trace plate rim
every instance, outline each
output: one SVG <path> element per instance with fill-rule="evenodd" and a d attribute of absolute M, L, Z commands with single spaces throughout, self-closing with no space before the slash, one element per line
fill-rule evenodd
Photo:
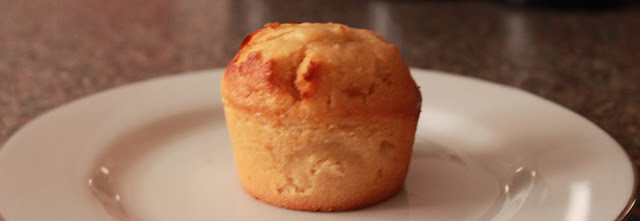
<path fill-rule="evenodd" d="M 571 113 L 573 115 L 580 118 L 585 121 L 594 126 L 603 133 L 610 137 L 622 150 L 627 159 L 627 161 L 630 165 L 632 170 L 633 180 L 631 195 L 626 204 L 615 220 L 618 221 L 627 219 L 630 215 L 635 205 L 638 200 L 640 183 L 640 175 L 637 166 L 633 163 L 634 161 L 629 153 L 609 132 L 593 121 L 561 104 L 523 89 L 509 85 L 502 84 L 495 82 L 479 78 L 447 72 L 437 70 L 433 70 L 414 67 L 410 67 L 411 72 L 416 71 L 424 71 L 439 75 L 446 75 L 449 77 L 457 78 L 500 87 L 521 92 L 552 104 Z"/>
<path fill-rule="evenodd" d="M 638 169 L 629 153 L 617 140 L 613 138 L 609 132 L 593 121 L 561 104 L 521 88 L 516 87 L 470 76 L 462 75 L 450 72 L 414 67 L 409 67 L 410 71 L 413 76 L 417 72 L 422 72 L 430 74 L 463 80 L 506 89 L 516 92 L 523 93 L 561 108 L 595 127 L 612 140 L 621 148 L 632 170 L 633 181 L 631 193 L 624 208 L 621 211 L 615 220 L 624 220 L 629 218 L 639 195 L 640 177 Z M 199 75 L 204 75 L 224 72 L 225 68 L 212 68 L 208 69 L 182 72 L 177 74 L 157 76 L 146 79 L 140 80 L 98 91 L 77 98 L 54 106 L 30 119 L 9 136 L 2 142 L 0 142 L 0 155 L 4 155 L 3 152 L 7 152 L 7 148 L 11 148 L 15 136 L 21 134 L 24 130 L 42 118 L 78 103 L 118 90 L 138 86 L 142 84 L 152 84 L 157 81 L 168 80 L 175 78 L 188 78 Z M 0 220 L 4 220 L 2 213 L 0 210 Z"/>

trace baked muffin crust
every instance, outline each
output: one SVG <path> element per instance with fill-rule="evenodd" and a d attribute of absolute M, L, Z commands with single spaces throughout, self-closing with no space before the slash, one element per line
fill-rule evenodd
<path fill-rule="evenodd" d="M 417 87 L 395 46 L 386 42 L 375 33 L 367 30 L 350 28 L 340 24 L 325 24 L 304 23 L 300 24 L 267 24 L 264 28 L 253 33 L 244 40 L 238 53 L 228 66 L 224 78 L 223 89 L 225 101 L 237 108 L 244 108 L 256 112 L 276 114 L 295 114 L 299 116 L 333 115 L 334 116 L 372 113 L 379 114 L 391 114 L 400 113 L 417 115 L 421 98 Z"/>
<path fill-rule="evenodd" d="M 340 24 L 303 24 L 267 24 L 264 28 L 253 33 L 244 40 L 238 53 L 228 66 L 222 81 L 223 102 L 240 181 L 244 189 L 252 196 L 270 204 L 292 209 L 314 211 L 336 211 L 356 209 L 372 205 L 389 197 L 401 189 L 407 173 L 420 107 L 421 97 L 418 89 L 396 48 L 371 31 L 351 28 Z"/>

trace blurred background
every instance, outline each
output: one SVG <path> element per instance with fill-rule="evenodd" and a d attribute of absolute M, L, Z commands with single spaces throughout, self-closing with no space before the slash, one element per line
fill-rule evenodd
<path fill-rule="evenodd" d="M 45 111 L 80 97 L 110 88 L 154 77 L 207 69 L 225 67 L 246 35 L 270 22 L 335 22 L 375 31 L 397 46 L 409 66 L 443 71 L 487 80 L 520 88 L 558 103 L 584 116 L 606 130 L 631 154 L 635 164 L 640 163 L 640 6 L 637 1 L 523 0 L 485 1 L 429 1 L 407 0 L 352 1 L 222 0 L 116 0 L 107 1 L 88 0 L 0 0 L 0 145 L 24 123 Z M 640 210 L 634 209 L 627 220 L 640 220 Z"/>

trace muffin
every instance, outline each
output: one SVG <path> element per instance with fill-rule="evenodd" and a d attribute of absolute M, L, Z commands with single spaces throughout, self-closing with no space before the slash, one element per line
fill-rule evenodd
<path fill-rule="evenodd" d="M 343 211 L 366 207 L 382 201 L 391 196 L 402 188 L 407 172 L 420 110 L 421 95 L 397 49 L 372 31 L 352 28 L 339 24 L 319 24 L 315 23 L 285 24 L 272 23 L 249 35 L 243 42 L 238 53 L 228 65 L 221 84 L 225 114 L 241 186 L 253 197 L 270 204 L 290 209 L 310 211 Z"/>

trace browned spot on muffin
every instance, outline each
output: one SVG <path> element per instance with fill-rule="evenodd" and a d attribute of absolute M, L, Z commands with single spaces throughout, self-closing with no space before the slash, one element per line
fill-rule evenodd
<path fill-rule="evenodd" d="M 240 46 L 240 50 L 242 49 L 250 42 L 254 35 L 261 31 L 262 30 L 259 30 L 255 31 L 245 37 Z M 234 60 L 237 60 L 237 58 L 234 58 Z"/>
<path fill-rule="evenodd" d="M 255 91 L 263 91 L 275 94 L 282 93 L 288 93 L 297 98 L 298 93 L 292 90 L 295 89 L 285 81 L 280 80 L 274 72 L 276 61 L 272 59 L 264 61 L 260 52 L 261 51 L 255 51 L 249 53 L 245 61 L 238 64 L 230 64 L 227 68 L 227 74 L 224 75 L 224 79 L 235 85 L 234 90 L 242 90 L 244 97 L 248 96 Z"/>
<path fill-rule="evenodd" d="M 240 90 L 246 93 L 250 93 L 251 89 L 255 89 L 266 86 L 262 82 L 269 79 L 273 74 L 274 65 L 273 60 L 265 61 L 267 62 L 262 61 L 262 54 L 258 51 L 254 51 L 248 55 L 246 60 L 238 64 L 234 63 L 230 63 L 224 76 L 225 80 L 236 85 L 233 90 Z M 250 84 L 250 82 L 260 82 L 260 84 Z"/>
<path fill-rule="evenodd" d="M 352 97 L 361 96 L 365 95 L 365 93 L 360 90 L 362 89 L 353 86 L 349 86 L 348 88 L 343 91 L 347 94 L 347 95 Z"/>
<path fill-rule="evenodd" d="M 321 64 L 318 62 L 310 61 L 306 67 L 306 71 L 301 74 L 302 80 L 304 82 L 298 82 L 296 85 L 297 90 L 299 91 L 299 95 L 300 99 L 309 99 L 317 89 L 318 82 L 320 77 L 320 72 Z"/>
<path fill-rule="evenodd" d="M 380 144 L 380 150 L 381 152 L 385 152 L 389 151 L 394 148 L 394 145 L 388 141 L 387 140 L 383 140 Z"/>
<path fill-rule="evenodd" d="M 272 28 L 274 29 L 279 27 L 280 25 L 280 23 L 269 23 L 267 24 L 263 27 L 268 28 Z"/>
<path fill-rule="evenodd" d="M 307 72 L 303 73 L 303 79 L 306 81 L 313 81 L 313 80 L 318 78 L 320 66 L 320 63 L 312 61 L 310 61 L 306 71 Z"/>

